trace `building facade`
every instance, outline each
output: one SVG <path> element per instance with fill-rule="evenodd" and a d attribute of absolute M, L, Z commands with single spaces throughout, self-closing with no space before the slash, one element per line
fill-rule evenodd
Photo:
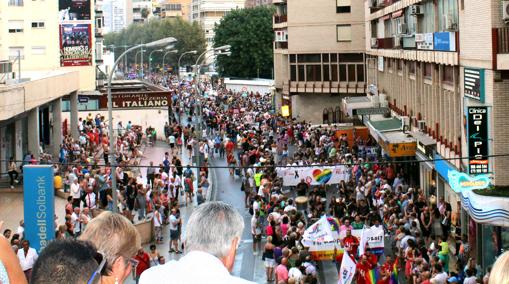
<path fill-rule="evenodd" d="M 403 122 L 403 128 L 416 140 L 415 158 L 418 162 L 418 185 L 430 194 L 442 197 L 451 204 L 453 212 L 461 212 L 461 232 L 467 236 L 477 256 L 477 263 L 485 267 L 491 264 L 499 253 L 509 247 L 509 199 L 483 196 L 458 184 L 462 184 L 454 177 L 463 174 L 479 180 L 488 174 L 492 185 L 499 187 L 508 186 L 509 178 L 504 172 L 508 169 L 509 159 L 505 156 L 509 133 L 504 126 L 508 118 L 509 66 L 509 41 L 506 36 L 509 30 L 506 24 L 509 18 L 506 8 L 508 1 L 440 0 L 371 0 L 365 1 L 368 96 L 386 97 L 391 114 Z"/>
<path fill-rule="evenodd" d="M 245 3 L 245 8 L 251 8 L 259 6 L 265 6 L 270 5 L 272 4 L 272 0 L 246 0 Z"/>
<path fill-rule="evenodd" d="M 168 0 L 160 4 L 161 8 L 161 18 L 173 18 L 180 17 L 186 21 L 190 21 L 191 17 L 191 6 L 192 0 Z"/>
<path fill-rule="evenodd" d="M 154 8 L 153 1 L 149 0 L 132 0 L 132 4 L 133 22 L 136 23 L 142 23 L 148 20 L 149 18 L 154 17 L 153 10 Z"/>
<path fill-rule="evenodd" d="M 208 48 L 211 48 L 213 46 L 214 34 L 215 36 L 214 30 L 215 24 L 219 22 L 228 12 L 234 9 L 240 9 L 244 8 L 244 0 L 192 0 L 191 20 L 199 22 L 205 33 L 205 37 L 207 41 Z"/>
<path fill-rule="evenodd" d="M 278 109 L 283 105 L 288 106 L 293 117 L 316 123 L 339 122 L 338 112 L 342 96 L 364 95 L 366 88 L 365 80 L 366 76 L 364 64 L 365 60 L 364 17 L 364 2 L 351 0 L 332 1 L 321 0 L 311 1 L 300 0 L 294 1 L 277 0 L 272 2 L 276 8 L 273 24 L 275 34 L 274 51 L 274 66 L 275 84 L 277 97 L 276 102 Z"/>
<path fill-rule="evenodd" d="M 133 16 L 132 1 L 128 0 L 104 0 L 102 6 L 104 21 L 104 26 L 103 31 L 105 34 L 111 32 L 118 32 L 127 27 L 133 22 Z"/>

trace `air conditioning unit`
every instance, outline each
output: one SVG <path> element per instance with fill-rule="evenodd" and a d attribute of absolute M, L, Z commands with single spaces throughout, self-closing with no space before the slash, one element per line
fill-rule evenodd
<path fill-rule="evenodd" d="M 371 48 L 378 48 L 378 42 L 377 38 L 371 38 Z"/>
<path fill-rule="evenodd" d="M 424 132 L 426 128 L 426 124 L 424 120 L 419 120 L 418 119 L 417 124 L 419 131 Z"/>
<path fill-rule="evenodd" d="M 394 36 L 394 47 L 396 48 L 400 48 L 401 46 L 401 37 L 399 36 Z"/>
<path fill-rule="evenodd" d="M 443 19 L 442 19 L 445 30 L 457 30 L 457 24 L 454 20 L 452 15 L 446 15 L 448 14 L 444 15 L 443 14 Z"/>
<path fill-rule="evenodd" d="M 404 127 L 405 126 L 410 126 L 410 117 L 406 116 L 402 116 L 401 119 Z"/>
<path fill-rule="evenodd" d="M 415 42 L 423 42 L 425 41 L 425 37 L 424 34 L 420 33 L 422 34 L 415 34 Z"/>
<path fill-rule="evenodd" d="M 411 6 L 410 7 L 410 14 L 413 15 L 423 15 L 423 9 L 421 5 L 413 5 Z"/>
<path fill-rule="evenodd" d="M 399 35 L 408 33 L 407 32 L 407 24 L 405 23 L 399 22 L 397 26 L 397 34 Z"/>
<path fill-rule="evenodd" d="M 509 23 L 509 1 L 502 1 L 502 8 L 503 8 L 502 12 L 503 20 L 507 23 Z"/>

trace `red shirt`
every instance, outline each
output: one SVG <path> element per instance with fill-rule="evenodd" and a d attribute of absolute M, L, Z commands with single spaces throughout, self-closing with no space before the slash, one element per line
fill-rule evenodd
<path fill-rule="evenodd" d="M 343 239 L 343 246 L 346 248 L 351 247 L 351 250 L 349 250 L 350 253 L 354 255 L 357 255 L 357 249 L 359 244 L 359 240 L 355 236 L 351 235 L 346 237 Z"/>
<path fill-rule="evenodd" d="M 139 261 L 139 262 L 136 268 L 136 275 L 139 276 L 147 269 L 150 267 L 150 257 L 147 252 L 143 252 L 143 253 L 141 256 L 138 254 L 134 257 L 135 259 Z"/>
<path fill-rule="evenodd" d="M 364 265 L 362 262 L 358 262 L 356 266 L 357 270 L 356 272 L 357 278 L 357 284 L 363 284 L 367 283 L 366 278 L 369 272 L 372 268 L 372 265 L 368 262 L 367 261 Z"/>

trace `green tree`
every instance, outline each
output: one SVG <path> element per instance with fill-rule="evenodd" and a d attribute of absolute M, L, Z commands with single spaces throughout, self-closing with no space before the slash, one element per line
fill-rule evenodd
<path fill-rule="evenodd" d="M 272 21 L 273 9 L 269 7 L 263 6 L 250 9 L 233 10 L 225 16 L 215 28 L 214 46 L 216 47 L 228 44 L 231 45 L 231 56 L 219 56 L 217 59 L 217 69 L 222 76 L 239 77 L 251 77 L 272 78 L 273 58 L 273 44 L 274 34 L 272 26 Z"/>
<path fill-rule="evenodd" d="M 105 45 L 115 45 L 115 56 L 118 57 L 124 50 L 124 48 L 118 48 L 126 45 L 131 46 L 152 41 L 171 36 L 177 39 L 175 47 L 178 51 L 178 54 L 170 53 L 165 57 L 165 65 L 170 65 L 176 68 L 179 56 L 184 52 L 192 50 L 197 50 L 199 54 L 205 50 L 206 46 L 206 42 L 203 31 L 197 22 L 190 23 L 179 17 L 174 19 L 155 19 L 141 24 L 135 23 L 119 32 L 106 34 L 104 40 Z M 163 52 L 155 52 L 152 56 L 152 67 L 162 66 L 163 55 L 167 50 Z M 193 65 L 198 55 L 188 54 L 182 58 L 181 66 Z M 128 64 L 140 63 L 140 52 L 136 60 L 134 56 L 138 50 L 131 52 L 128 56 Z M 149 53 L 154 49 L 148 49 L 143 53 L 144 57 L 143 60 L 146 65 L 149 61 Z"/>

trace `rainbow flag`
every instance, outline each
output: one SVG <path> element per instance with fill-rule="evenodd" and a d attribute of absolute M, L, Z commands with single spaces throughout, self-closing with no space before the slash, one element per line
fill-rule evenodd
<path fill-rule="evenodd" d="M 376 268 L 372 269 L 366 274 L 366 279 L 365 279 L 367 284 L 376 284 L 379 278 L 379 270 Z"/>
<path fill-rule="evenodd" d="M 395 263 L 394 261 L 393 267 L 390 278 L 389 283 L 392 284 L 398 284 L 398 258 L 396 258 Z"/>

